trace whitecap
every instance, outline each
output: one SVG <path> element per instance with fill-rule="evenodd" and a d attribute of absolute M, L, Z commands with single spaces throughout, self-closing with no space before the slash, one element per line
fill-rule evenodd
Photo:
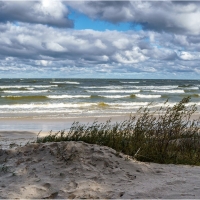
<path fill-rule="evenodd" d="M 22 91 L 18 90 L 20 91 L 15 90 L 17 91 L 4 90 L 3 92 L 6 93 L 37 93 L 48 92 L 48 90 L 34 90 Z"/>
<path fill-rule="evenodd" d="M 136 94 L 136 97 L 141 98 L 161 98 L 161 95 L 146 95 L 140 94 Z"/>
<path fill-rule="evenodd" d="M 162 93 L 185 93 L 184 90 L 151 90 L 151 92 Z"/>
<path fill-rule="evenodd" d="M 50 95 L 46 97 L 56 99 L 69 98 L 88 98 L 91 96 L 89 95 Z"/>
<path fill-rule="evenodd" d="M 137 93 L 141 91 L 139 90 L 97 90 L 99 91 L 95 90 L 87 90 L 87 92 L 94 93 Z"/>

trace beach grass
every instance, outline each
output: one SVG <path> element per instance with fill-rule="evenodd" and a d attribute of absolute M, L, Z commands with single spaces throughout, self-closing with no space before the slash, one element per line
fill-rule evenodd
<path fill-rule="evenodd" d="M 87 143 L 107 146 L 132 157 L 140 161 L 161 163 L 170 164 L 168 163 L 178 164 L 200 165 L 200 119 L 192 119 L 192 115 L 196 112 L 197 108 L 196 105 L 185 105 L 190 102 L 190 97 L 186 97 L 172 107 L 167 106 L 167 101 L 165 102 L 166 106 L 161 107 L 157 110 L 152 112 L 148 107 L 143 107 L 139 109 L 135 115 L 130 115 L 130 119 L 120 122 L 111 123 L 111 119 L 104 123 L 99 123 L 95 121 L 91 124 L 81 124 L 78 122 L 74 122 L 68 132 L 64 131 L 60 131 L 54 134 L 50 133 L 47 137 L 38 137 L 36 142 L 41 143 L 49 142 L 72 141 L 83 141 Z"/>

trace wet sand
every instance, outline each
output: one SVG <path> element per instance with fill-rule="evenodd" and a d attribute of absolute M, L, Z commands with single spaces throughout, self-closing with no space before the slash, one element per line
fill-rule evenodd
<path fill-rule="evenodd" d="M 22 146 L 28 142 L 32 142 L 36 140 L 38 133 L 40 133 L 40 136 L 44 136 L 48 135 L 51 130 L 54 134 L 55 133 L 61 130 L 66 130 L 67 132 L 70 128 L 73 122 L 77 121 L 81 123 L 86 124 L 94 122 L 95 119 L 99 122 L 105 122 L 110 119 L 111 119 L 113 123 L 118 121 L 119 122 L 129 118 L 129 114 L 125 116 L 103 117 L 95 118 L 97 117 L 83 118 L 68 118 L 62 119 L 64 118 L 58 119 L 33 119 L 29 118 L 13 119 L 0 119 L 0 148 L 10 148 L 10 144 L 12 146 L 17 146 L 21 145 Z"/>

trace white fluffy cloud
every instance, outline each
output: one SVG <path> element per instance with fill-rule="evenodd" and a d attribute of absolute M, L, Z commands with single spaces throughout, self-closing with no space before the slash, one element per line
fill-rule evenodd
<path fill-rule="evenodd" d="M 2 38 L 0 41 L 0 71 L 4 72 L 12 69 L 12 72 L 26 71 L 32 73 L 35 71 L 42 73 L 48 73 L 46 72 L 61 74 L 74 74 L 82 72 L 87 73 L 140 73 L 145 72 L 152 73 L 157 72 L 161 73 L 172 72 L 180 72 L 187 71 L 193 73 L 199 73 L 199 65 L 195 66 L 200 62 L 200 57 L 198 51 L 180 51 L 180 47 L 186 49 L 192 45 L 195 47 L 190 38 L 184 38 L 178 35 L 171 36 L 167 33 L 163 39 L 163 34 L 150 31 L 130 31 L 126 32 L 110 31 L 103 32 L 91 30 L 62 30 L 42 25 L 33 25 L 20 23 L 20 26 L 16 26 L 11 23 L 0 24 L 0 38 Z M 184 69 L 182 66 L 188 66 Z M 194 68 L 194 60 L 196 62 Z"/>
<path fill-rule="evenodd" d="M 12 22 L 17 23 L 18 21 L 22 22 L 40 24 L 44 24 L 52 26 L 63 27 L 73 27 L 73 21 L 69 19 L 68 18 L 68 13 L 69 15 L 68 9 L 65 4 L 61 1 L 57 0 L 57 1 L 48 0 L 34 1 L 27 1 L 23 0 L 21 1 L 0 1 L 0 22 Z"/>
<path fill-rule="evenodd" d="M 121 76 L 124 74 L 141 74 L 145 79 L 145 74 L 163 75 L 185 73 L 188 79 L 188 74 L 199 76 L 200 72 L 200 2 L 140 1 L 75 1 L 71 2 L 67 1 L 54 1 L 42 0 L 40 1 L 0 1 L 0 74 L 17 74 L 24 73 L 33 76 L 69 76 L 75 77 L 79 74 L 93 77 L 94 74 L 105 76 L 107 74 Z M 112 23 L 127 22 L 138 23 L 143 25 L 143 30 L 137 31 L 110 31 L 80 30 L 68 29 L 73 26 L 73 22 L 69 17 L 69 6 L 74 9 L 85 14 L 93 19 L 101 19 Z"/>

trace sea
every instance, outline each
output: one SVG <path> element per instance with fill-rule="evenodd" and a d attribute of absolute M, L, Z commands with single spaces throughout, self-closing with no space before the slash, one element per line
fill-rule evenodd
<path fill-rule="evenodd" d="M 140 108 L 148 105 L 150 109 L 154 110 L 164 105 L 164 101 L 168 100 L 167 105 L 172 106 L 185 97 L 191 96 L 191 102 L 187 105 L 196 104 L 198 114 L 200 111 L 200 80 L 168 80 L 134 79 L 57 79 L 0 79 L 0 118 L 31 118 L 40 119 L 49 118 L 47 119 L 82 117 L 94 117 L 117 116 L 134 113 Z"/>

